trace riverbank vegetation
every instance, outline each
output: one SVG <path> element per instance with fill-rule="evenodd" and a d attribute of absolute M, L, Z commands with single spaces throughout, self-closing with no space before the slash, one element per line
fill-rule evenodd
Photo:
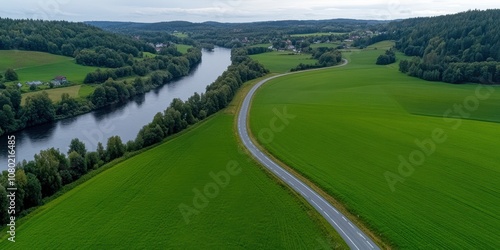
<path fill-rule="evenodd" d="M 154 88 L 186 75 L 201 61 L 201 49 L 192 47 L 186 54 L 171 53 L 173 54 L 163 53 L 153 58 L 149 58 L 136 62 L 133 67 L 122 68 L 107 70 L 98 70 L 87 75 L 85 81 L 99 82 L 102 78 L 105 83 L 97 85 L 94 92 L 85 98 L 76 98 L 66 93 L 61 94 L 60 101 L 53 103 L 48 94 L 42 91 L 27 96 L 21 106 L 21 93 L 19 89 L 13 88 L 0 91 L 0 131 L 0 135 L 36 125 L 85 113 L 108 105 L 122 103 L 137 95 L 142 94 Z M 139 73 L 144 76 L 148 75 L 149 77 L 138 77 L 132 81 L 126 81 L 112 80 L 125 76 L 130 73 L 130 75 Z"/>

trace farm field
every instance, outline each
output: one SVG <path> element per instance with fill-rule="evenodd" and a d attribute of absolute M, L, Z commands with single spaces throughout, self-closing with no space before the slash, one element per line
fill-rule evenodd
<path fill-rule="evenodd" d="M 337 43 L 316 43 L 318 44 L 314 43 L 309 46 L 314 49 L 321 47 L 335 48 L 339 46 L 341 43 L 339 42 L 335 42 Z"/>
<path fill-rule="evenodd" d="M 287 51 L 279 52 L 281 51 L 275 51 L 259 54 L 249 56 L 253 59 L 258 61 L 264 65 L 268 69 L 273 73 L 282 73 L 287 72 L 299 65 L 300 63 L 307 64 L 314 64 L 319 61 L 312 59 L 310 54 L 293 54 L 293 52 Z"/>
<path fill-rule="evenodd" d="M 73 58 L 40 52 L 9 50 L 0 50 L 0 72 L 4 72 L 8 68 L 14 68 L 19 76 L 19 82 L 23 83 L 23 89 L 28 90 L 28 86 L 24 84 L 27 81 L 35 81 L 37 80 L 47 82 L 59 75 L 63 75 L 67 77 L 68 81 L 79 84 L 83 83 L 86 74 L 97 69 L 96 67 L 91 67 L 78 65 Z"/>
<path fill-rule="evenodd" d="M 343 52 L 351 63 L 344 67 L 296 74 L 275 79 L 263 86 L 256 94 L 250 116 L 250 127 L 257 141 L 281 161 L 300 172 L 346 206 L 354 216 L 359 216 L 364 222 L 397 248 L 428 248 L 432 249 L 455 248 L 477 249 L 500 248 L 498 233 L 500 226 L 500 216 L 497 211 L 500 206 L 500 165 L 499 161 L 500 149 L 496 138 L 500 137 L 500 87 L 480 87 L 474 84 L 454 85 L 436 82 L 428 82 L 399 73 L 397 64 L 382 66 L 375 65 L 376 58 L 392 43 L 384 42 L 360 51 Z M 276 116 L 274 109 L 285 110 L 292 117 L 285 127 L 272 134 L 264 133 Z M 455 109 L 455 105 L 469 107 L 465 114 L 447 111 Z"/>
<path fill-rule="evenodd" d="M 279 185 L 239 149 L 234 130 L 234 115 L 228 111 L 219 113 L 205 122 L 169 141 L 118 164 L 42 207 L 30 218 L 21 222 L 17 229 L 18 242 L 10 245 L 4 238 L 0 245 L 0 249 L 71 249 L 82 247 L 108 249 L 136 249 L 140 248 L 161 249 L 199 249 L 201 245 L 205 249 L 322 249 L 334 247 L 347 248 L 338 235 L 307 205 L 285 188 Z M 198 209 L 186 221 L 180 211 L 181 204 Z M 213 187 L 215 183 L 213 175 L 224 171 L 228 173 L 229 179 L 223 179 L 217 185 L 217 193 Z M 193 203 L 198 191 L 205 193 L 206 186 L 211 194 L 206 203 L 200 198 Z"/>
<path fill-rule="evenodd" d="M 78 97 L 84 98 L 92 94 L 94 91 L 97 85 L 93 85 L 84 84 L 80 85 L 80 88 L 78 92 Z"/>
<path fill-rule="evenodd" d="M 81 91 L 82 85 L 77 85 L 73 86 L 61 88 L 58 88 L 43 90 L 48 93 L 49 98 L 51 99 L 53 103 L 61 101 L 61 97 L 63 93 L 67 93 L 71 97 L 76 98 L 80 97 L 80 93 Z M 27 98 L 36 94 L 40 92 L 31 92 L 29 93 L 22 94 L 22 99 L 21 104 L 24 105 L 26 98 Z"/>
<path fill-rule="evenodd" d="M 187 53 L 188 49 L 193 47 L 190 45 L 180 44 L 176 44 L 176 47 L 178 51 L 184 54 L 185 53 Z"/>
<path fill-rule="evenodd" d="M 248 47 L 262 47 L 267 48 L 273 45 L 270 43 L 263 43 L 259 44 L 255 44 Z"/>

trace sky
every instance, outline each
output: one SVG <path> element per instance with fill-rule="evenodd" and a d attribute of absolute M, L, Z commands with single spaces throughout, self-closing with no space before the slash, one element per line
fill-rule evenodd
<path fill-rule="evenodd" d="M 6 17 L 18 19 L 32 19 L 82 21 L 119 21 L 152 22 L 181 20 L 195 22 L 211 21 L 228 22 L 242 22 L 284 20 L 312 20 L 342 18 L 388 20 L 415 17 L 451 14 L 472 9 L 489 9 L 500 8 L 500 0 L 465 1 L 461 0 L 422 0 L 416 1 L 398 0 L 273 0 L 136 0 L 10 0 L 1 4 L 0 17 Z"/>

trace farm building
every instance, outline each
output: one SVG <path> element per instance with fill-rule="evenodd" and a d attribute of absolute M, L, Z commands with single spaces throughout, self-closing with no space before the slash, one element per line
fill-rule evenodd
<path fill-rule="evenodd" d="M 64 76 L 56 76 L 53 80 L 53 82 L 57 82 L 60 84 L 58 85 L 63 84 L 67 83 L 67 78 Z"/>

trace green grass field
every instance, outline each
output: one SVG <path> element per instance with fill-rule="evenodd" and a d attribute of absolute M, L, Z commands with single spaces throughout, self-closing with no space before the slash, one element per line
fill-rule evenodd
<path fill-rule="evenodd" d="M 325 43 L 311 44 L 310 47 L 314 49 L 321 47 L 334 48 L 338 47 L 341 44 L 338 42 L 334 43 Z"/>
<path fill-rule="evenodd" d="M 78 93 L 78 97 L 83 98 L 84 98 L 92 94 L 97 86 L 98 85 L 94 85 L 82 84 L 80 88 Z"/>
<path fill-rule="evenodd" d="M 157 55 L 155 54 L 148 52 L 143 52 L 143 58 L 153 58 Z"/>
<path fill-rule="evenodd" d="M 261 63 L 268 69 L 273 73 L 280 73 L 287 72 L 299 65 L 300 63 L 307 64 L 314 64 L 318 61 L 311 58 L 311 54 L 293 54 L 292 52 L 288 51 L 281 52 L 277 51 L 272 51 L 274 52 L 270 52 L 259 54 L 249 56 L 255 60 Z"/>
<path fill-rule="evenodd" d="M 61 99 L 62 94 L 65 93 L 69 94 L 71 97 L 76 98 L 84 98 L 88 96 L 94 92 L 96 86 L 94 85 L 80 84 L 82 85 L 75 85 L 67 87 L 48 89 L 42 90 L 48 93 L 49 97 L 52 101 L 54 103 L 59 102 Z M 26 93 L 22 94 L 22 105 L 24 105 L 26 98 L 33 95 L 37 94 L 39 92 L 28 92 L 30 93 Z"/>
<path fill-rule="evenodd" d="M 255 44 L 248 47 L 262 47 L 267 48 L 273 45 L 270 43 L 263 43 L 259 44 Z"/>
<path fill-rule="evenodd" d="M 292 34 L 291 37 L 303 37 L 320 36 L 339 35 L 347 34 L 347 33 L 329 32 L 319 32 L 315 33 L 299 34 Z"/>
<path fill-rule="evenodd" d="M 91 72 L 97 69 L 96 67 L 89 67 L 76 64 L 73 58 L 49 54 L 48 53 L 27 51 L 9 50 L 2 50 L 0 53 L 0 72 L 4 72 L 8 68 L 14 68 L 19 76 L 19 82 L 23 83 L 27 81 L 35 81 L 37 80 L 47 82 L 59 75 L 63 75 L 67 77 L 68 81 L 78 84 L 82 83 L 87 73 Z M 29 89 L 25 84 L 22 88 Z"/>
<path fill-rule="evenodd" d="M 67 93 L 71 97 L 76 98 L 81 97 L 80 94 L 82 85 L 76 85 L 74 86 L 67 87 L 61 88 L 57 88 L 45 90 L 44 91 L 48 93 L 49 98 L 51 99 L 53 103 L 61 101 L 61 97 L 63 93 Z M 26 98 L 33 95 L 37 94 L 39 92 L 32 92 L 28 93 L 22 94 L 22 100 L 21 104 L 24 105 Z"/>
<path fill-rule="evenodd" d="M 209 120 L 189 131 L 159 146 L 131 158 L 102 173 L 35 211 L 35 215 L 21 223 L 17 230 L 17 242 L 12 244 L 4 239 L 0 244 L 0 249 L 74 249 L 78 248 L 101 249 L 325 249 L 325 245 L 348 249 L 339 237 L 312 209 L 271 178 L 239 148 L 234 131 L 234 115 L 229 111 L 217 114 Z M 197 209 L 199 214 L 191 215 L 187 224 L 178 207 L 183 204 L 193 207 L 194 189 L 203 191 L 207 184 L 214 182 L 210 174 L 225 171 L 230 163 L 241 171 L 231 176 L 225 187 L 218 186 L 219 193 L 208 199 L 204 208 Z"/>
<path fill-rule="evenodd" d="M 397 63 L 389 66 L 375 66 L 376 59 L 391 43 L 385 42 L 361 51 L 354 51 L 344 55 L 351 61 L 346 67 L 297 74 L 273 80 L 260 89 L 254 99 L 251 113 L 250 126 L 258 141 L 280 160 L 300 172 L 345 205 L 355 216 L 359 216 L 368 226 L 375 229 L 391 244 L 399 248 L 446 249 L 500 249 L 500 216 L 498 212 L 500 205 L 500 169 L 498 140 L 500 132 L 500 87 L 493 87 L 494 93 L 488 98 L 475 102 L 477 85 L 470 84 L 456 85 L 425 81 L 399 73 Z M 282 111 L 285 107 L 290 115 L 295 116 L 284 129 L 277 123 L 278 128 L 271 138 L 266 134 L 260 134 L 276 116 L 272 109 Z M 469 119 L 443 119 L 444 114 L 455 105 L 463 105 L 465 100 L 470 107 L 480 103 L 477 110 L 471 109 Z M 392 192 L 385 175 L 389 172 L 396 174 L 405 182 L 397 182 Z M 399 157 L 413 161 L 412 166 L 397 170 L 401 163 Z M 423 150 L 415 143 L 425 141 L 427 150 Z M 480 96 L 489 93 L 487 89 L 479 89 Z"/>
<path fill-rule="evenodd" d="M 187 33 L 181 32 L 174 32 L 173 35 L 180 38 L 187 38 L 189 35 Z"/>
<path fill-rule="evenodd" d="M 184 54 L 185 53 L 187 53 L 188 49 L 193 47 L 190 45 L 180 44 L 176 44 L 176 47 L 178 51 Z"/>

